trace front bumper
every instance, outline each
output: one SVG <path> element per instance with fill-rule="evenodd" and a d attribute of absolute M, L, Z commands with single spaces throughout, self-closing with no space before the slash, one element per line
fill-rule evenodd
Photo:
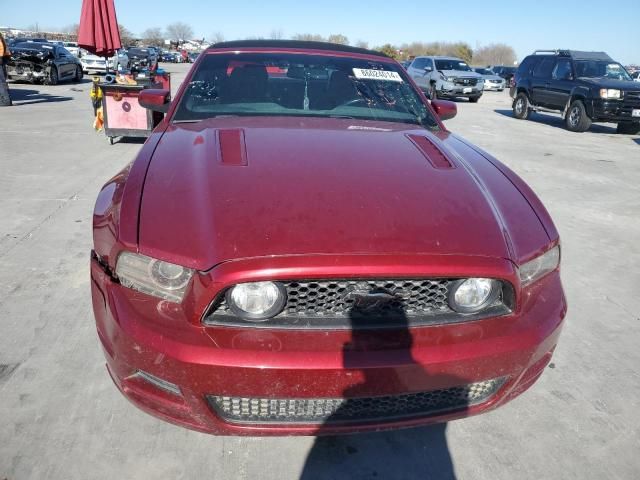
<path fill-rule="evenodd" d="M 566 306 L 558 273 L 551 274 L 530 288 L 511 315 L 465 323 L 380 331 L 331 330 L 321 331 L 210 327 L 194 322 L 206 307 L 189 297 L 179 306 L 119 286 L 93 258 L 91 262 L 92 295 L 98 333 L 106 355 L 108 370 L 120 391 L 140 409 L 173 423 L 208 433 L 242 435 L 297 435 L 345 433 L 415 426 L 465 417 L 493 409 L 520 394 L 535 382 L 549 361 L 560 332 Z M 194 291 L 220 291 L 228 280 L 231 284 L 249 273 L 255 279 L 266 264 L 226 263 L 201 278 L 194 279 Z M 375 411 L 383 403 L 391 414 L 357 421 L 341 421 L 340 414 L 359 405 Z M 405 409 L 403 415 L 385 399 L 397 400 L 419 398 L 434 406 L 429 412 Z M 443 398 L 457 392 L 481 388 L 486 396 L 463 393 L 466 402 L 442 404 Z M 388 275 L 410 274 L 411 261 L 395 263 Z M 320 408 L 332 408 L 324 422 L 317 423 Z M 309 422 L 299 415 L 316 415 Z M 357 259 L 359 266 L 367 260 Z"/>
<path fill-rule="evenodd" d="M 595 99 L 590 102 L 590 111 L 587 112 L 593 121 L 614 122 L 640 122 L 640 114 L 636 113 L 635 117 L 632 115 L 634 110 L 640 112 L 640 94 L 637 98 L 631 98 L 620 100 L 613 100 Z"/>
<path fill-rule="evenodd" d="M 479 85 L 467 86 L 455 84 L 451 82 L 441 82 L 437 87 L 438 95 L 442 97 L 473 97 L 482 95 L 483 91 L 483 85 Z"/>
<path fill-rule="evenodd" d="M 494 83 L 490 81 L 485 81 L 484 84 L 484 91 L 491 90 L 495 91 L 500 90 L 504 90 L 505 86 L 505 82 Z"/>

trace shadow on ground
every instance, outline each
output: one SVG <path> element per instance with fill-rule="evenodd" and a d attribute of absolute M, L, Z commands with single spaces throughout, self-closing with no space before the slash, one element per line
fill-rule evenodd
<path fill-rule="evenodd" d="M 300 480 L 321 479 L 389 479 L 454 480 L 456 476 L 446 440 L 446 423 L 431 426 L 397 431 L 340 436 L 318 437 L 308 458 Z"/>
<path fill-rule="evenodd" d="M 528 120 L 537 123 L 539 123 L 566 130 L 566 127 L 564 121 L 560 116 L 543 114 L 536 112 L 532 112 Z M 594 124 L 590 127 L 589 132 L 595 133 L 612 134 L 616 134 L 616 127 L 598 124 Z M 514 118 L 512 110 L 502 109 L 493 110 L 497 113 L 507 117 Z"/>
<path fill-rule="evenodd" d="M 72 97 L 56 95 L 40 92 L 39 90 L 16 88 L 10 88 L 10 95 L 13 103 L 17 106 L 40 103 L 47 103 L 60 102 L 72 100 Z"/>
<path fill-rule="evenodd" d="M 351 339 L 343 345 L 343 368 L 359 380 L 343 389 L 342 398 L 347 399 L 324 420 L 324 426 L 331 428 L 371 418 L 404 419 L 423 416 L 429 412 L 434 415 L 455 410 L 463 417 L 469 405 L 468 393 L 458 397 L 438 393 L 431 398 L 418 393 L 419 398 L 400 397 L 392 392 L 427 392 L 451 386 L 466 385 L 470 381 L 452 375 L 429 373 L 412 355 L 413 337 L 409 329 L 408 320 L 401 306 L 396 306 L 393 314 L 394 328 L 386 331 L 382 341 L 380 331 L 373 329 L 371 317 L 367 310 L 349 312 Z M 321 479 L 422 479 L 455 480 L 456 476 L 446 440 L 446 424 L 438 424 L 428 427 L 343 436 L 318 436 L 307 457 L 300 480 Z M 382 347 L 386 346 L 396 366 L 378 367 L 368 353 Z"/>
<path fill-rule="evenodd" d="M 640 145 L 640 138 L 637 138 L 635 139 L 632 140 L 639 145 Z"/>

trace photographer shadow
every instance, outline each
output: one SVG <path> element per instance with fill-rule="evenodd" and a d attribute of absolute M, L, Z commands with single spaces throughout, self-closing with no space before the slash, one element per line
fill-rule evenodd
<path fill-rule="evenodd" d="M 426 392 L 469 383 L 464 379 L 448 375 L 428 373 L 412 356 L 413 339 L 404 310 L 399 308 L 392 312 L 395 328 L 386 330 L 371 330 L 372 323 L 376 318 L 354 311 L 350 316 L 352 338 L 343 346 L 343 364 L 359 381 L 343 391 L 342 397 L 347 399 L 322 423 L 325 428 L 354 423 L 354 417 L 360 415 L 361 421 L 377 417 L 399 421 L 425 416 L 425 410 L 432 415 L 451 411 L 462 412 L 467 410 L 469 403 L 465 395 L 457 400 L 452 410 L 445 395 L 430 395 L 428 399 L 407 395 L 394 396 L 391 392 Z M 300 477 L 303 480 L 334 479 L 431 479 L 448 480 L 457 478 L 446 439 L 446 422 L 429 426 L 360 434 L 317 436 L 308 455 Z M 392 362 L 397 368 L 390 368 L 380 363 L 380 348 L 384 342 L 385 363 Z M 369 402 L 362 402 L 362 397 L 379 397 Z"/>

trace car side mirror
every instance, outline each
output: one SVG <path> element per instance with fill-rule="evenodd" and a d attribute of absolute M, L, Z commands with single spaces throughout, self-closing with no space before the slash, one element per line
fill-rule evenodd
<path fill-rule="evenodd" d="M 424 69 L 425 72 L 428 73 L 432 71 L 432 67 L 429 66 L 425 66 Z"/>
<path fill-rule="evenodd" d="M 138 97 L 138 101 L 141 106 L 156 112 L 167 113 L 170 103 L 170 94 L 169 90 L 163 89 L 146 89 L 141 91 Z"/>
<path fill-rule="evenodd" d="M 431 100 L 431 105 L 440 119 L 444 121 L 453 118 L 457 115 L 457 107 L 455 103 L 451 101 L 434 99 L 435 100 Z"/>

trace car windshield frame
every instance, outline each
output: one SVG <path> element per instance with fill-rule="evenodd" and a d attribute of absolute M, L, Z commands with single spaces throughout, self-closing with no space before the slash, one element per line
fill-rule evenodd
<path fill-rule="evenodd" d="M 29 49 L 41 51 L 48 51 L 53 52 L 55 49 L 55 45 L 50 43 L 38 42 L 20 42 L 13 45 L 12 49 L 16 50 L 25 49 Z"/>
<path fill-rule="evenodd" d="M 205 52 L 180 97 L 171 119 L 173 123 L 196 122 L 210 118 L 236 116 L 256 116 L 342 118 L 401 123 L 421 126 L 433 131 L 441 130 L 440 123 L 418 92 L 402 67 L 390 59 L 340 55 L 312 52 L 271 51 L 259 52 L 228 52 Z"/>
<path fill-rule="evenodd" d="M 574 66 L 577 78 L 601 78 L 625 81 L 633 81 L 632 78 L 624 67 L 618 62 L 603 60 L 574 60 Z M 610 65 L 616 65 L 623 74 L 617 77 L 608 75 Z M 602 71 L 600 67 L 604 66 L 604 75 L 601 75 Z M 581 65 L 585 65 L 585 69 L 580 69 Z"/>

